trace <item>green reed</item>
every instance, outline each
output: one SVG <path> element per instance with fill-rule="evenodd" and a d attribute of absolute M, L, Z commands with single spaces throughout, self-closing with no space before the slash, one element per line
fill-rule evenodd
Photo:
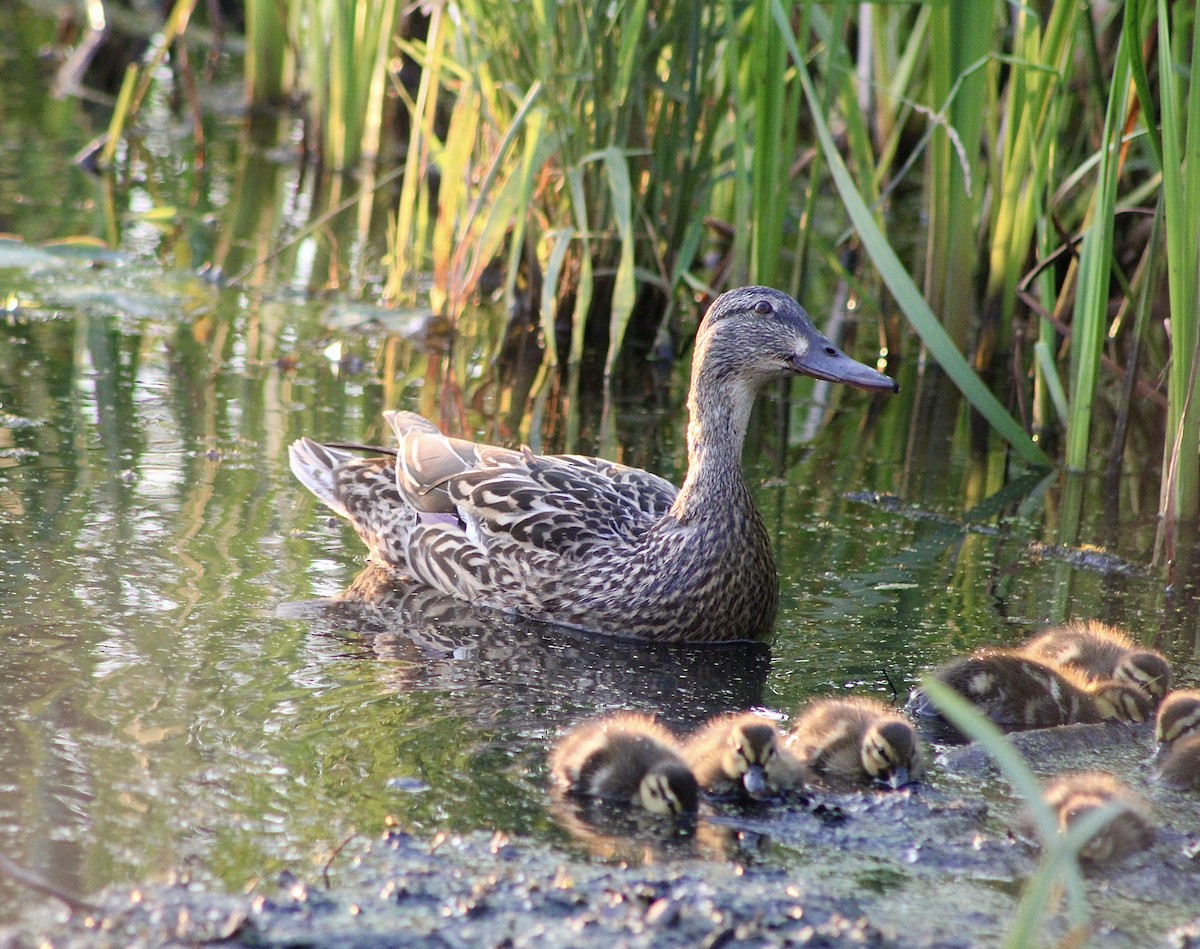
<path fill-rule="evenodd" d="M 1200 360 L 1200 293 L 1198 289 L 1200 251 L 1200 122 L 1200 33 L 1192 17 L 1190 45 L 1186 35 L 1172 29 L 1167 3 L 1161 0 L 1156 4 L 1159 78 L 1161 101 L 1161 142 L 1151 129 L 1156 155 L 1161 159 L 1163 208 L 1165 213 L 1167 267 L 1171 321 L 1171 357 L 1168 390 L 1169 401 L 1164 480 L 1160 508 L 1174 520 L 1193 519 L 1200 509 L 1200 407 L 1195 404 L 1197 365 Z M 1137 93 L 1146 115 L 1152 116 L 1154 103 L 1143 74 L 1138 74 Z M 1141 3 L 1131 3 L 1124 26 L 1137 38 Z M 1190 65 L 1184 64 L 1190 51 Z"/>
<path fill-rule="evenodd" d="M 687 277 L 704 232 L 716 123 L 705 102 L 720 42 L 720 10 L 710 9 L 697 18 L 692 4 L 664 4 L 649 18 L 646 0 L 622 4 L 495 4 L 469 0 L 460 4 L 453 22 L 435 7 L 438 33 L 408 50 L 426 68 L 438 71 L 436 86 L 419 93 L 409 156 L 417 162 L 397 213 L 388 293 L 398 297 L 413 291 L 413 277 L 432 267 L 436 308 L 455 320 L 474 290 L 479 274 L 497 255 L 508 260 L 506 293 L 513 296 L 517 279 L 532 280 L 550 362 L 560 359 L 557 341 L 560 319 L 567 324 L 565 362 L 579 362 L 589 318 L 607 320 L 610 369 L 636 309 L 640 287 L 655 287 L 667 301 Z M 474 124 L 452 103 L 448 127 L 430 120 L 441 92 L 452 100 L 473 102 Z M 437 173 L 437 209 L 426 203 L 425 215 L 441 225 L 421 226 L 421 194 L 430 173 Z M 456 267 L 454 255 L 474 262 Z M 483 239 L 472 249 L 449 251 Z"/>
<path fill-rule="evenodd" d="M 1009 931 L 1002 945 L 1018 949 L 1039 944 L 1048 911 L 1058 892 L 1065 892 L 1068 918 L 1073 934 L 1086 933 L 1090 913 L 1086 898 L 1082 873 L 1078 861 L 1079 851 L 1121 808 L 1111 805 L 1086 815 L 1072 825 L 1067 833 L 1060 835 L 1055 817 L 1043 799 L 1041 786 L 1022 756 L 995 725 L 959 694 L 941 682 L 928 678 L 920 685 L 946 719 L 984 751 L 1023 800 L 1044 854 L 1037 870 L 1026 885 Z"/>
<path fill-rule="evenodd" d="M 288 47 L 284 12 L 287 6 L 278 0 L 245 0 L 245 29 L 247 44 L 244 67 L 247 100 L 255 105 L 279 101 L 290 92 L 293 80 L 293 60 Z"/>
<path fill-rule="evenodd" d="M 1200 217 L 1200 94 L 1191 95 L 1200 58 L 1195 24 L 1162 0 L 1135 0 L 1120 10 L 1075 4 L 1001 5 L 983 0 L 933 4 L 727 0 L 714 4 L 532 0 L 525 4 L 433 3 L 428 39 L 398 47 L 424 67 L 416 95 L 397 90 L 412 119 L 405 179 L 393 224 L 387 295 L 400 300 L 431 278 L 433 307 L 453 322 L 476 295 L 484 272 L 500 262 L 506 303 L 529 300 L 539 314 L 547 365 L 579 365 L 589 322 L 605 333 L 609 370 L 631 330 L 664 344 L 684 297 L 750 281 L 771 283 L 805 296 L 814 216 L 820 206 L 824 235 L 850 228 L 921 343 L 993 429 L 1029 464 L 1042 465 L 1061 434 L 1066 468 L 1083 471 L 1108 420 L 1146 417 L 1151 405 L 1135 396 L 1168 380 L 1162 510 L 1172 517 L 1192 518 L 1200 505 L 1200 408 L 1189 398 L 1200 364 L 1197 221 Z M 343 166 L 376 141 L 397 9 L 393 0 L 354 5 L 292 0 L 287 23 L 329 163 Z M 914 251 L 889 234 L 893 194 L 914 184 L 920 170 L 924 180 L 917 211 L 927 224 Z M 844 218 L 831 222 L 819 199 L 834 184 Z M 1129 226 L 1134 214 L 1161 214 L 1151 238 Z M 880 326 L 889 353 L 901 342 L 895 325 Z M 1168 278 L 1165 292 L 1151 278 L 1164 254 Z M 1170 310 L 1169 349 L 1155 313 Z"/>

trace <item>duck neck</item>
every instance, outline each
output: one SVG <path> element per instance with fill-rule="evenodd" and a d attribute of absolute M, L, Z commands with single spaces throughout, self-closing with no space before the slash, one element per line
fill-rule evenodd
<path fill-rule="evenodd" d="M 688 471 L 674 508 L 680 520 L 692 519 L 704 512 L 724 512 L 751 502 L 742 467 L 742 451 L 755 392 L 743 381 L 707 379 L 702 375 L 693 381 L 688 401 L 689 419 L 687 433 Z"/>

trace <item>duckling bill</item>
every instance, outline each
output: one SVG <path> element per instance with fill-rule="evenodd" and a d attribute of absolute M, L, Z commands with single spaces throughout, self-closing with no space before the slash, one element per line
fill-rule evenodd
<path fill-rule="evenodd" d="M 920 742 L 911 724 L 900 715 L 877 700 L 867 697 L 818 699 L 802 711 L 784 745 L 801 759 L 808 779 L 834 785 L 876 783 L 895 789 L 923 778 L 925 769 L 925 756 Z"/>
<path fill-rule="evenodd" d="M 724 293 L 714 301 L 697 331 L 688 401 L 688 473 L 680 489 L 654 474 L 598 458 L 569 455 L 540 455 L 450 438 L 425 419 L 404 411 L 385 415 L 398 440 L 396 458 L 365 458 L 303 438 L 289 446 L 291 468 L 299 480 L 333 511 L 348 519 L 381 567 L 462 600 L 592 632 L 664 642 L 759 641 L 771 634 L 777 609 L 778 583 L 772 545 L 741 471 L 741 453 L 754 398 L 768 382 L 801 374 L 875 392 L 897 392 L 893 380 L 849 358 L 818 331 L 802 307 L 787 294 L 765 287 L 748 287 Z"/>
<path fill-rule="evenodd" d="M 553 780 L 563 790 L 571 795 L 639 806 L 653 814 L 678 816 L 695 814 L 698 804 L 698 785 L 695 777 L 681 756 L 679 746 L 673 735 L 650 716 L 634 713 L 620 713 L 581 724 L 561 739 L 551 754 L 550 767 Z"/>
<path fill-rule="evenodd" d="M 719 796 L 733 796 L 758 800 L 789 790 L 801 788 L 803 784 L 800 764 L 782 745 L 778 730 L 773 723 L 751 712 L 715 717 L 684 743 L 682 754 L 685 760 L 692 769 L 702 789 Z"/>

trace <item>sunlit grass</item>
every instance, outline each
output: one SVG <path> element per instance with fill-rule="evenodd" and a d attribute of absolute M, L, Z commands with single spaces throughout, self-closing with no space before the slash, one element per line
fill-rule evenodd
<path fill-rule="evenodd" d="M 587 339 L 603 339 L 609 371 L 631 331 L 669 346 L 685 299 L 744 282 L 767 282 L 808 299 L 814 212 L 833 184 L 845 217 L 822 228 L 862 243 L 875 266 L 850 280 L 882 281 L 931 356 L 1021 460 L 1039 466 L 1056 459 L 1073 472 L 1095 467 L 1098 426 L 1125 425 L 1164 378 L 1167 401 L 1161 505 L 1167 525 L 1200 509 L 1200 408 L 1191 397 L 1199 366 L 1200 126 L 1200 31 L 1163 0 L 1134 0 L 1122 9 L 1072 4 L 1004 6 L 981 0 L 947 4 L 814 4 L 772 0 L 702 5 L 597 2 L 497 4 L 474 0 L 432 5 L 426 41 L 394 46 L 395 0 L 343 7 L 320 0 L 296 0 L 283 8 L 327 163 L 343 167 L 378 143 L 384 64 L 399 53 L 424 67 L 416 95 L 397 90 L 412 118 L 405 179 L 395 215 L 386 294 L 397 301 L 423 291 L 451 324 L 476 296 L 486 270 L 500 265 L 505 303 L 537 311 L 546 366 L 579 366 Z M 289 57 L 260 43 L 262 11 L 250 11 L 250 88 L 283 86 Z M 889 202 L 897 189 L 916 186 L 919 170 L 925 174 L 916 214 L 925 222 L 914 251 L 898 249 Z M 880 325 L 890 359 L 902 348 L 895 325 Z M 1136 213 L 1162 222 L 1142 231 L 1130 224 Z M 1160 256 L 1166 259 L 1166 288 L 1154 280 Z M 277 82 L 259 78 L 264 63 L 281 74 Z"/>

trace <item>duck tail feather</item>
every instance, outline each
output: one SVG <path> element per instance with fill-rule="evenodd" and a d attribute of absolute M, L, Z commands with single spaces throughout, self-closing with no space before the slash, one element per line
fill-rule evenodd
<path fill-rule="evenodd" d="M 341 516 L 349 518 L 349 513 L 337 493 L 334 469 L 343 463 L 356 457 L 348 452 L 326 446 L 305 437 L 292 443 L 289 447 L 290 467 L 297 479 L 328 507 Z"/>

